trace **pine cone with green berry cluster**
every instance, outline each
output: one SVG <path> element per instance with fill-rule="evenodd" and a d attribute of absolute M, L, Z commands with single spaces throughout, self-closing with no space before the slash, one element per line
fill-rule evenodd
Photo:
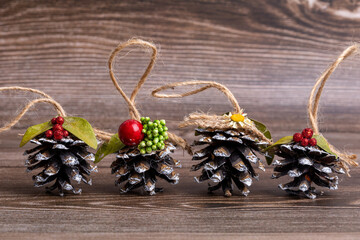
<path fill-rule="evenodd" d="M 148 194 L 153 195 L 158 192 L 163 190 L 156 187 L 157 178 L 161 178 L 172 184 L 177 184 L 179 180 L 179 176 L 173 169 L 181 166 L 180 162 L 172 158 L 170 154 L 177 148 L 168 141 L 168 129 L 165 120 L 156 120 L 152 122 L 149 117 L 142 117 L 141 122 L 134 120 L 128 120 L 120 125 L 118 134 L 119 138 L 126 146 L 119 150 L 117 154 L 116 159 L 111 165 L 112 171 L 118 178 L 114 184 L 121 185 L 120 192 L 125 193 L 137 188 L 142 187 Z"/>
<path fill-rule="evenodd" d="M 312 183 L 321 187 L 325 187 L 334 190 L 338 188 L 338 176 L 331 176 L 332 173 L 344 174 L 345 172 L 340 163 L 340 159 L 333 153 L 331 151 L 325 139 L 320 135 L 313 135 L 313 130 L 309 128 L 305 128 L 301 133 L 296 133 L 292 136 L 288 136 L 281 139 L 271 146 L 277 156 L 282 157 L 273 162 L 274 167 L 274 172 L 271 178 L 279 178 L 286 175 L 294 179 L 293 181 L 283 184 L 279 184 L 279 188 L 293 195 L 304 196 L 312 199 L 316 198 L 318 194 L 316 191 L 315 187 L 312 187 Z"/>
<path fill-rule="evenodd" d="M 70 191 L 76 194 L 81 194 L 82 188 L 75 189 L 73 182 L 80 184 L 82 182 L 91 185 L 92 181 L 88 176 L 93 172 L 97 172 L 97 167 L 91 164 L 95 159 L 94 154 L 88 151 L 88 145 L 84 142 L 63 128 L 64 121 L 63 117 L 52 118 L 51 122 L 40 124 L 29 128 L 23 138 L 22 145 L 26 143 L 28 134 L 37 135 L 29 141 L 37 145 L 36 147 L 25 151 L 24 155 L 29 155 L 26 161 L 27 172 L 39 169 L 43 169 L 41 172 L 33 176 L 34 184 L 35 187 L 41 187 L 48 184 L 53 183 L 53 185 L 45 189 L 48 191 L 58 190 L 60 196 L 63 196 L 65 192 Z M 68 118 L 71 120 L 79 120 L 79 118 Z M 43 130 L 51 127 L 52 128 L 42 133 Z M 82 118 L 82 122 L 87 121 Z M 42 132 L 39 135 L 37 131 Z"/>

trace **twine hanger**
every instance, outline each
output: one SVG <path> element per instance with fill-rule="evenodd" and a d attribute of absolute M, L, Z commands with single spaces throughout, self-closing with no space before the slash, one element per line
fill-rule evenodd
<path fill-rule="evenodd" d="M 136 108 L 135 99 L 141 87 L 145 82 L 147 78 L 154 66 L 156 60 L 157 54 L 157 50 L 156 46 L 149 42 L 138 39 L 130 39 L 130 40 L 117 46 L 112 52 L 108 61 L 108 65 L 109 69 L 110 77 L 115 87 L 125 100 L 128 105 L 129 109 L 129 113 L 131 118 L 140 121 L 140 114 Z M 138 82 L 133 91 L 131 95 L 130 100 L 128 97 L 119 85 L 113 71 L 113 62 L 117 54 L 122 50 L 127 47 L 133 45 L 137 45 L 146 49 L 148 48 L 152 50 L 152 53 L 150 61 L 145 71 Z"/>
<path fill-rule="evenodd" d="M 216 88 L 226 96 L 233 106 L 233 110 L 232 114 L 243 114 L 243 109 L 241 109 L 236 99 L 232 93 L 228 88 L 221 84 L 216 82 L 210 81 L 199 81 L 190 81 L 178 82 L 165 85 L 153 90 L 152 95 L 159 98 L 181 98 L 192 95 L 196 94 L 210 88 Z M 178 126 L 181 127 L 194 126 L 204 128 L 213 128 L 225 130 L 229 129 L 234 128 L 231 121 L 229 117 L 216 115 L 211 115 L 203 113 L 192 113 L 187 117 L 185 117 L 184 121 Z M 173 89 L 178 86 L 197 85 L 204 85 L 202 84 L 206 84 L 206 85 L 197 89 L 187 92 L 179 94 L 159 94 L 159 92 L 168 89 Z M 261 140 L 269 144 L 273 144 L 272 143 L 271 139 L 269 139 L 260 131 L 252 124 L 245 124 L 241 129 L 255 136 Z"/>
<path fill-rule="evenodd" d="M 3 127 L 0 128 L 0 133 L 4 132 L 10 129 L 20 121 L 21 119 L 31 107 L 38 103 L 48 103 L 52 105 L 58 114 L 58 115 L 62 117 L 66 117 L 67 115 L 61 104 L 56 101 L 49 95 L 42 91 L 36 89 L 28 88 L 17 86 L 12 86 L 8 87 L 2 87 L 0 88 L 0 92 L 3 91 L 21 91 L 35 93 L 45 98 L 41 98 L 35 99 L 27 103 L 26 105 L 17 116 Z M 109 140 L 111 136 L 112 135 L 108 133 L 98 129 L 94 128 L 94 133 L 102 139 L 107 139 Z"/>
<path fill-rule="evenodd" d="M 186 82 L 178 82 L 162 86 L 154 90 L 153 90 L 152 94 L 154 97 L 161 98 L 181 98 L 192 95 L 196 94 L 210 88 L 215 88 L 219 90 L 221 92 L 225 94 L 225 95 L 229 100 L 233 106 L 234 108 L 234 113 L 240 113 L 240 115 L 243 111 L 240 107 L 236 99 L 232 93 L 228 88 L 221 84 L 216 82 L 210 81 L 188 81 Z M 208 84 L 204 86 L 194 90 L 180 94 L 159 94 L 158 92 L 165 90 L 170 88 L 173 89 L 178 86 L 195 85 L 200 85 L 203 84 Z"/>
<path fill-rule="evenodd" d="M 8 87 L 0 87 L 0 92 L 3 91 L 21 91 L 35 93 L 40 95 L 45 98 L 41 98 L 35 99 L 27 103 L 26 105 L 16 117 L 4 126 L 0 128 L 0 133 L 4 132 L 11 129 L 14 125 L 16 125 L 31 107 L 38 103 L 48 103 L 52 105 L 58 114 L 58 115 L 62 117 L 66 117 L 67 115 L 61 104 L 56 101 L 49 95 L 44 92 L 37 89 L 28 88 L 17 86 L 12 86 Z M 112 134 L 106 132 L 95 128 L 93 128 L 95 135 L 99 138 L 103 140 L 110 140 Z"/>
<path fill-rule="evenodd" d="M 338 67 L 340 63 L 350 56 L 358 53 L 359 49 L 359 44 L 353 44 L 353 45 L 345 49 L 339 56 L 321 75 L 317 80 L 312 90 L 308 101 L 308 105 L 307 109 L 310 123 L 315 134 L 320 134 L 318 124 L 318 108 L 321 95 L 326 82 L 334 71 Z M 349 154 L 341 152 L 334 147 L 333 145 L 329 144 L 331 151 L 338 155 L 341 161 L 342 165 L 348 173 L 349 171 L 349 166 L 358 166 L 358 163 L 355 161 L 357 157 L 355 154 Z"/>
<path fill-rule="evenodd" d="M 133 119 L 140 121 L 141 116 L 137 108 L 136 109 L 136 104 L 135 99 L 140 89 L 147 79 L 149 75 L 155 64 L 157 55 L 157 49 L 155 45 L 149 42 L 139 39 L 131 39 L 126 42 L 119 44 L 112 52 L 108 61 L 108 65 L 109 69 L 110 77 L 114 85 L 117 90 L 125 100 L 128 105 L 130 117 Z M 118 83 L 118 82 L 113 71 L 113 62 L 117 54 L 122 50 L 129 46 L 138 46 L 143 48 L 152 50 L 150 61 L 145 71 L 136 85 L 130 97 L 127 96 Z M 169 140 L 173 143 L 179 146 L 188 151 L 191 151 L 186 141 L 182 138 L 173 133 L 168 132 Z M 113 134 L 100 130 L 101 132 L 99 136 Z M 104 138 L 103 140 L 109 140 Z"/>
<path fill-rule="evenodd" d="M 26 88 L 17 86 L 12 86 L 10 87 L 2 87 L 1 86 L 0 91 L 19 91 L 30 92 L 38 94 L 44 97 L 45 98 L 40 98 L 33 100 L 28 103 L 27 104 L 16 117 L 7 124 L 4 127 L 0 128 L 0 133 L 1 133 L 10 129 L 16 124 L 20 121 L 20 120 L 30 108 L 34 105 L 38 103 L 43 103 L 41 102 L 52 104 L 59 116 L 66 117 L 66 114 L 64 110 L 60 104 L 51 97 L 45 93 L 39 90 L 30 88 Z"/>

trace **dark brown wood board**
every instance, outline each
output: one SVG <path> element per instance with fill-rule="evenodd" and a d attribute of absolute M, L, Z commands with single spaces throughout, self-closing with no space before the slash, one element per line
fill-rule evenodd
<path fill-rule="evenodd" d="M 153 42 L 159 47 L 159 56 L 155 67 L 137 98 L 137 104 L 142 114 L 154 118 L 167 118 L 171 129 L 191 142 L 194 138 L 192 129 L 177 129 L 177 125 L 185 115 L 195 111 L 208 111 L 220 114 L 231 110 L 231 106 L 220 92 L 211 90 L 181 99 L 155 99 L 150 96 L 151 89 L 166 83 L 189 80 L 206 80 L 217 81 L 229 87 L 247 113 L 253 118 L 266 123 L 276 139 L 302 129 L 307 125 L 306 105 L 310 91 L 316 79 L 344 48 L 360 39 L 360 2 L 355 0 L 203 1 L 0 1 L 0 87 L 15 85 L 40 89 L 54 97 L 69 114 L 86 118 L 96 127 L 115 132 L 119 124 L 129 117 L 124 101 L 113 87 L 108 74 L 107 61 L 113 48 L 132 37 L 139 37 Z M 44 193 L 42 189 L 32 187 L 31 175 L 24 173 L 22 150 L 18 148 L 19 136 L 28 126 L 46 121 L 55 114 L 51 106 L 40 104 L 31 110 L 11 131 L 0 134 L 0 239 L 47 239 L 50 232 L 52 238 L 118 238 L 120 233 L 125 238 L 187 239 L 192 237 L 202 239 L 242 238 L 247 239 L 330 238 L 357 239 L 360 231 L 359 191 L 360 171 L 354 168 L 351 179 L 343 176 L 339 191 L 327 191 L 317 200 L 300 199 L 288 196 L 276 188 L 279 181 L 270 180 L 271 168 L 261 175 L 247 198 L 237 195 L 229 199 L 222 197 L 220 192 L 214 195 L 206 194 L 206 184 L 197 184 L 192 180 L 196 174 L 189 171 L 191 164 L 190 157 L 179 149 L 175 155 L 183 162 L 180 184 L 173 186 L 164 185 L 166 191 L 154 197 L 141 196 L 139 191 L 129 195 L 119 195 L 108 167 L 112 160 L 111 155 L 101 162 L 92 187 L 85 187 L 82 195 L 62 198 Z M 345 61 L 327 83 L 321 101 L 320 116 L 321 130 L 330 142 L 341 149 L 360 153 L 360 94 L 360 58 L 356 56 Z M 121 85 L 129 94 L 149 61 L 149 52 L 130 47 L 116 59 L 115 70 Z M 9 121 L 27 101 L 36 97 L 32 94 L 1 92 L 0 97 L 0 126 Z M 181 88 L 176 91 L 184 91 L 190 88 Z"/>

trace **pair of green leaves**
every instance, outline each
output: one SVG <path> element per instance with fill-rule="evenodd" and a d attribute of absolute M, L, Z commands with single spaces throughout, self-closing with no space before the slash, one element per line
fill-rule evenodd
<path fill-rule="evenodd" d="M 88 121 L 82 118 L 76 117 L 64 117 L 64 122 L 62 127 L 94 149 L 97 149 L 97 140 L 94 132 L 92 127 Z M 116 152 L 125 146 L 120 140 L 117 133 L 111 137 L 109 142 L 105 143 L 100 147 L 96 153 L 95 158 L 95 163 L 99 162 L 106 156 L 112 153 Z M 23 146 L 32 139 L 37 136 L 52 128 L 53 126 L 51 122 L 47 122 L 32 126 L 27 129 L 21 141 L 20 146 L 21 147 Z"/>
<path fill-rule="evenodd" d="M 94 132 L 92 127 L 88 121 L 82 118 L 76 117 L 64 117 L 64 122 L 62 126 L 63 128 L 78 138 L 83 141 L 92 148 L 95 149 L 97 148 L 97 140 Z M 20 146 L 21 147 L 23 146 L 32 139 L 37 136 L 53 127 L 51 121 L 32 126 L 27 129 L 21 141 Z"/>
<path fill-rule="evenodd" d="M 275 153 L 275 147 L 284 144 L 288 144 L 293 142 L 293 136 L 285 136 L 274 143 L 270 146 L 264 149 L 265 153 L 266 152 L 273 157 L 272 158 L 268 158 L 266 159 L 268 164 L 270 165 L 272 163 Z M 323 150 L 327 152 L 336 156 L 338 156 L 336 154 L 332 152 L 326 139 L 321 135 L 313 135 L 313 139 L 314 137 L 317 141 L 317 146 Z"/>

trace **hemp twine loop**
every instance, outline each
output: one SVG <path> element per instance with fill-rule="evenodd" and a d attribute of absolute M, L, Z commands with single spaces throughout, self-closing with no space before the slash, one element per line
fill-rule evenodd
<path fill-rule="evenodd" d="M 140 89 L 145 82 L 147 78 L 152 70 L 155 64 L 157 55 L 157 49 L 155 45 L 149 42 L 139 39 L 132 38 L 126 42 L 120 44 L 114 49 L 109 58 L 108 63 L 110 77 L 114 85 L 117 90 L 125 100 L 128 105 L 130 117 L 133 119 L 140 121 L 140 114 L 136 107 L 135 99 Z M 113 62 L 117 54 L 122 50 L 127 47 L 132 45 L 139 46 L 143 48 L 152 50 L 152 53 L 150 61 L 145 71 L 136 85 L 130 97 L 127 96 L 118 83 L 118 82 L 113 71 Z M 191 150 L 186 141 L 182 138 L 174 134 L 175 133 L 168 132 L 169 140 L 173 143 L 177 145 L 190 152 Z M 112 134 L 104 131 L 100 131 L 102 135 L 112 135 Z M 104 138 L 102 139 L 108 141 L 108 139 Z"/>
<path fill-rule="evenodd" d="M 353 44 L 344 50 L 339 56 L 321 75 L 317 80 L 311 91 L 310 97 L 309 97 L 307 109 L 310 123 L 315 134 L 320 134 L 318 124 L 318 112 L 320 97 L 326 82 L 334 71 L 338 67 L 340 63 L 350 56 L 358 53 L 359 49 L 359 44 Z M 357 157 L 355 154 L 348 154 L 340 151 L 333 146 L 334 145 L 329 144 L 330 150 L 339 156 L 342 166 L 346 171 L 349 176 L 349 166 L 358 166 L 358 163 L 355 161 Z"/>
<path fill-rule="evenodd" d="M 113 51 L 110 56 L 108 62 L 110 77 L 115 87 L 125 100 L 128 105 L 129 109 L 129 113 L 132 119 L 140 121 L 140 115 L 136 107 L 135 100 L 136 96 L 138 93 L 141 87 L 145 82 L 148 76 L 153 68 L 154 67 L 157 55 L 157 49 L 155 45 L 149 42 L 139 39 L 131 39 L 126 42 L 119 44 Z M 127 47 L 133 45 L 137 45 L 144 48 L 148 48 L 152 50 L 152 53 L 150 61 L 145 71 L 138 82 L 133 91 L 131 95 L 130 100 L 128 97 L 119 85 L 113 71 L 113 62 L 117 54 L 122 50 Z"/>
<path fill-rule="evenodd" d="M 243 109 L 241 109 L 236 99 L 230 90 L 225 86 L 219 83 L 211 81 L 199 81 L 190 81 L 178 82 L 165 85 L 153 90 L 152 95 L 158 98 L 181 98 L 192 95 L 196 94 L 210 88 L 216 88 L 226 96 L 233 106 L 234 109 L 232 113 L 235 114 L 243 114 Z M 185 117 L 183 122 L 180 123 L 179 127 L 194 126 L 204 128 L 213 128 L 225 130 L 234 128 L 231 119 L 225 116 L 215 115 L 211 115 L 203 113 L 191 113 L 189 116 Z M 267 138 L 262 132 L 258 130 L 255 126 L 245 123 L 243 127 L 238 125 L 237 128 L 255 136 L 261 140 L 267 142 L 268 144 L 272 144 L 272 140 Z M 206 84 L 206 85 L 197 89 L 187 92 L 179 94 L 159 94 L 158 92 L 168 89 L 173 89 L 178 86 L 197 85 L 204 85 L 202 84 Z"/>
<path fill-rule="evenodd" d="M 52 104 L 55 109 L 59 115 L 60 116 L 65 117 L 66 115 L 65 111 L 64 110 L 60 104 L 51 97 L 45 93 L 39 90 L 35 89 L 16 86 L 12 86 L 10 87 L 2 87 L 1 86 L 0 91 L 22 91 L 35 93 L 40 95 L 44 97 L 45 98 L 40 98 L 30 101 L 21 111 L 17 116 L 3 127 L 0 128 L 0 133 L 1 133 L 10 129 L 16 124 L 20 121 L 20 120 L 31 107 L 36 104 L 39 103 L 43 102 Z"/>
<path fill-rule="evenodd" d="M 52 105 L 57 112 L 59 116 L 66 117 L 66 113 L 61 105 L 50 96 L 44 92 L 36 89 L 28 88 L 17 86 L 11 86 L 9 87 L 2 87 L 1 86 L 0 91 L 21 91 L 35 93 L 40 95 L 44 97 L 45 98 L 41 98 L 35 99 L 27 103 L 27 104 L 15 118 L 8 123 L 3 127 L 0 128 L 0 133 L 4 132 L 10 129 L 20 121 L 27 111 L 29 111 L 32 106 L 38 103 L 48 103 Z M 109 138 L 112 137 L 108 135 L 108 133 L 102 131 L 95 128 L 94 127 L 94 132 L 98 137 L 111 139 Z"/>

